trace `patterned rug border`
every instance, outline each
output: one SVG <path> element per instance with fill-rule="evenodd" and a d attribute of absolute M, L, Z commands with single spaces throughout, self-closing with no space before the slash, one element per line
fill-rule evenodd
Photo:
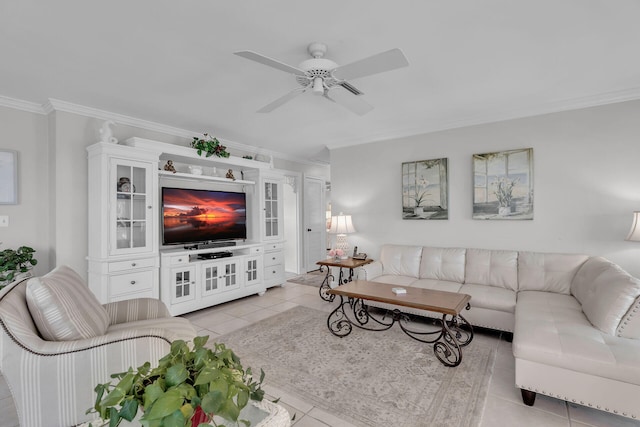
<path fill-rule="evenodd" d="M 214 341 L 224 343 L 240 357 L 245 367 L 251 366 L 255 373 L 264 368 L 266 374 L 265 383 L 278 388 L 357 426 L 387 426 L 394 415 L 404 416 L 402 426 L 476 426 L 481 422 L 497 351 L 497 343 L 488 337 L 476 334 L 471 344 L 463 349 L 463 362 L 458 368 L 447 368 L 441 365 L 433 354 L 432 345 L 420 343 L 404 335 L 396 326 L 385 332 L 374 332 L 355 329 L 352 334 L 341 339 L 330 334 L 325 324 L 328 313 L 298 305 L 286 311 L 219 337 Z M 337 356 L 350 357 L 348 349 L 376 353 L 375 347 L 380 345 L 380 334 L 398 334 L 385 336 L 389 345 L 395 345 L 398 338 L 403 349 L 414 349 L 413 357 L 426 366 L 405 367 L 407 377 L 400 377 L 395 385 L 399 396 L 405 396 L 407 386 L 414 375 L 409 372 L 414 368 L 417 377 L 419 369 L 432 369 L 436 374 L 418 385 L 428 393 L 417 391 L 411 396 L 415 401 L 376 400 L 369 396 L 370 403 L 368 407 L 365 394 L 355 400 L 358 405 L 339 404 L 353 398 L 354 390 L 359 390 L 358 378 L 354 379 L 344 378 L 339 366 L 328 365 L 325 369 L 336 368 L 335 377 L 342 380 L 335 386 L 322 388 L 324 382 L 313 380 L 329 373 L 322 371 L 323 367 L 310 365 L 306 361 L 292 360 L 290 366 L 286 366 L 277 359 L 288 360 L 285 352 L 294 352 L 302 350 L 296 345 L 319 334 L 318 323 L 327 332 L 320 335 L 321 341 L 327 339 L 326 347 L 320 342 L 304 343 L 309 346 L 320 345 L 309 353 L 323 360 L 321 353 L 332 360 L 339 360 Z M 412 408 L 422 410 L 426 405 L 432 422 L 425 424 L 425 418 L 418 418 L 418 414 L 409 414 Z M 383 368 L 375 373 L 377 378 L 396 376 L 382 370 L 387 368 L 385 363 Z M 291 327 L 285 333 L 274 331 L 290 323 Z M 467 397 L 458 392 L 460 387 L 470 388 Z M 253 349 L 262 344 L 264 350 L 257 354 Z M 273 333 L 273 337 L 261 343 L 267 333 Z M 480 361 L 480 366 L 465 366 L 465 360 L 468 364 Z M 304 388 L 305 383 L 315 386 L 316 390 Z M 352 358 L 355 363 L 361 361 L 356 353 Z M 338 405 L 332 404 L 330 399 L 338 400 Z M 384 361 L 399 362 L 388 358 Z M 457 424 L 450 424 L 455 417 Z M 384 390 L 372 390 L 384 394 Z M 342 397 L 339 390 L 346 391 Z"/>

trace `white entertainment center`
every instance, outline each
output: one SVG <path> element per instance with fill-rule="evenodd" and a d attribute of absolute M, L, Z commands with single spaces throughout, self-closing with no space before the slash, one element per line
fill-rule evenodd
<path fill-rule="evenodd" d="M 285 180 L 283 173 L 272 168 L 270 163 L 236 157 L 203 157 L 191 148 L 139 138 L 131 138 L 119 144 L 101 142 L 88 146 L 89 254 L 89 287 L 102 303 L 142 297 L 160 298 L 174 316 L 254 294 L 262 295 L 267 288 L 284 284 L 284 252 L 282 188 Z M 161 193 L 163 187 L 240 192 L 246 196 L 246 240 L 163 246 L 161 235 L 163 223 Z M 172 161 L 176 172 L 163 170 L 168 160 Z M 235 178 L 225 177 L 230 169 Z"/>

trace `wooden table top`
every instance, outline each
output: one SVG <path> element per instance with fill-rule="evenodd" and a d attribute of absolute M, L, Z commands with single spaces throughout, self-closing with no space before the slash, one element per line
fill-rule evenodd
<path fill-rule="evenodd" d="M 457 315 L 464 309 L 471 299 L 471 295 L 458 293 L 400 286 L 361 280 L 356 280 L 326 291 L 327 293 L 360 299 L 369 300 L 441 313 L 453 315 Z M 403 287 L 408 292 L 405 294 L 397 295 L 392 292 L 393 287 Z"/>
<path fill-rule="evenodd" d="M 373 262 L 373 260 L 371 259 L 360 260 L 349 257 L 350 258 L 336 260 L 333 258 L 328 258 L 324 260 L 316 262 L 317 265 L 320 265 L 334 267 L 341 267 L 353 269 Z"/>

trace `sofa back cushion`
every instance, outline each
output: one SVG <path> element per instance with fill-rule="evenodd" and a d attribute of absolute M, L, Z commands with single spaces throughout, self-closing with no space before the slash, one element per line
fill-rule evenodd
<path fill-rule="evenodd" d="M 519 252 L 518 257 L 518 291 L 542 291 L 559 293 L 564 294 L 570 294 L 571 283 L 577 272 L 584 262 L 589 258 L 587 255 L 573 254 L 562 254 L 527 252 Z"/>
<path fill-rule="evenodd" d="M 464 283 L 465 269 L 465 259 L 466 249 L 460 248 L 442 248 L 422 247 L 422 253 L 419 274 L 420 279 L 426 279 L 441 280 L 460 283 Z"/>
<path fill-rule="evenodd" d="M 640 297 L 638 297 L 631 306 L 621 321 L 616 331 L 616 335 L 620 337 L 635 339 L 640 339 Z"/>
<path fill-rule="evenodd" d="M 635 301 L 640 295 L 640 280 L 631 276 L 615 264 L 601 257 L 591 257 L 584 263 L 575 276 L 571 284 L 571 294 L 579 301 L 586 316 L 593 325 L 600 330 L 610 335 L 615 335 L 621 322 Z"/>
<path fill-rule="evenodd" d="M 494 286 L 518 291 L 518 253 L 513 251 L 476 249 L 466 249 L 465 283 Z"/>
<path fill-rule="evenodd" d="M 73 270 L 66 266 L 60 266 L 44 276 L 32 278 L 27 282 L 26 297 L 29 310 L 41 336 L 47 341 L 59 341 L 76 340 L 95 337 L 105 333 L 109 325 L 109 318 L 105 309 L 98 301 L 79 275 Z"/>
<path fill-rule="evenodd" d="M 383 265 L 383 274 L 388 275 L 397 275 L 408 276 L 418 278 L 419 274 L 420 262 L 422 250 L 421 246 L 394 245 L 388 244 L 382 246 L 381 250 L 380 259 Z"/>

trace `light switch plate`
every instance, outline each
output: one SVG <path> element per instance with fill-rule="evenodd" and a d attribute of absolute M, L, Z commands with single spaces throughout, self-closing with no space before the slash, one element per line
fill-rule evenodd
<path fill-rule="evenodd" d="M 8 227 L 9 225 L 9 216 L 7 215 L 0 215 L 0 227 Z"/>

